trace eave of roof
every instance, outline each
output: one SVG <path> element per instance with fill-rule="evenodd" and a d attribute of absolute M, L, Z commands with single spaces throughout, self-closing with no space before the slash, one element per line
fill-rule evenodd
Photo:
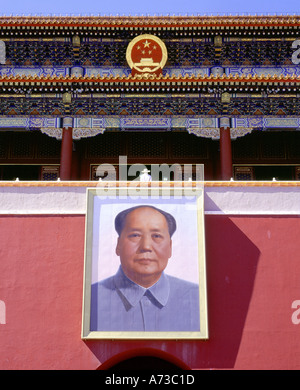
<path fill-rule="evenodd" d="M 87 76 L 79 77 L 74 75 L 70 76 L 30 76 L 23 76 L 19 75 L 13 76 L 0 76 L 0 82 L 2 85 L 20 83 L 40 84 L 47 83 L 68 83 L 72 84 L 74 83 L 95 85 L 100 83 L 107 84 L 113 84 L 120 83 L 134 85 L 147 83 L 156 84 L 160 84 L 177 83 L 175 84 L 197 83 L 201 84 L 208 83 L 215 83 L 219 84 L 228 83 L 286 83 L 300 83 L 300 76 L 295 75 L 253 75 L 242 76 L 238 75 L 228 75 L 216 76 L 212 75 L 208 76 L 207 75 L 191 76 L 187 75 L 183 76 L 175 76 L 169 75 L 161 76 L 157 76 L 146 74 L 147 75 L 111 76 L 100 77 L 98 76 Z"/>
<path fill-rule="evenodd" d="M 42 27 L 46 26 L 51 27 L 87 27 L 121 28 L 150 27 L 173 28 L 179 27 L 188 28 L 215 27 L 213 26 L 226 27 L 271 27 L 300 26 L 300 16 L 296 15 L 265 16 L 249 15 L 227 16 L 218 15 L 214 16 L 115 16 L 111 17 L 103 16 L 0 16 L 0 27 Z"/>

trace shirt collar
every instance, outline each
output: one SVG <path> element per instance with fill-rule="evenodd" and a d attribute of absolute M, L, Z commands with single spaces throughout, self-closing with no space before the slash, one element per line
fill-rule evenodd
<path fill-rule="evenodd" d="M 168 300 L 170 288 L 169 283 L 168 277 L 163 273 L 158 281 L 154 285 L 147 289 L 135 283 L 128 278 L 124 273 L 121 266 L 120 266 L 118 271 L 114 277 L 114 280 L 116 287 L 129 303 L 132 307 L 138 304 L 142 297 L 147 291 L 163 306 L 165 306 Z"/>

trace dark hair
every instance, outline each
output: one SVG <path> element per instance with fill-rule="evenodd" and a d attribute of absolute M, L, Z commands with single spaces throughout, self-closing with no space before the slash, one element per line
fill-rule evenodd
<path fill-rule="evenodd" d="M 170 236 L 171 238 L 176 229 L 176 221 L 174 217 L 170 214 L 169 213 L 150 205 L 139 205 L 141 206 L 136 206 L 122 211 L 116 216 L 115 221 L 115 228 L 119 236 L 120 236 L 124 227 L 126 218 L 128 214 L 135 210 L 139 208 L 146 207 L 151 208 L 157 211 L 163 215 L 167 222 Z"/>

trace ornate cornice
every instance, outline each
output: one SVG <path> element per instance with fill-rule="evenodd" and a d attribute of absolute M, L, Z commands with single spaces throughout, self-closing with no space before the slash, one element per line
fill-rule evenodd
<path fill-rule="evenodd" d="M 200 75 L 196 76 L 192 75 L 177 76 L 169 75 L 164 75 L 158 76 L 149 74 L 132 76 L 131 74 L 127 76 L 123 75 L 112 76 L 86 76 L 66 75 L 41 76 L 31 75 L 26 76 L 20 75 L 6 75 L 0 76 L 0 82 L 3 83 L 22 84 L 30 85 L 26 83 L 38 84 L 57 83 L 78 83 L 82 84 L 99 83 L 133 83 L 176 83 L 178 86 L 178 83 L 208 83 L 222 85 L 222 83 L 265 83 L 267 82 L 271 84 L 282 83 L 300 83 L 300 77 L 295 74 L 291 75 L 263 75 L 241 75 L 237 74 L 221 75 Z"/>
<path fill-rule="evenodd" d="M 188 132 L 189 134 L 193 134 L 199 137 L 210 138 L 214 140 L 218 140 L 220 137 L 220 132 L 219 128 L 188 128 Z M 236 139 L 252 132 L 253 128 L 249 128 L 242 127 L 238 128 L 231 128 L 230 131 L 231 139 Z"/>
<path fill-rule="evenodd" d="M 232 82 L 233 79 L 243 82 L 254 81 L 293 81 L 300 77 L 300 66 L 294 66 L 266 67 L 248 67 L 242 66 L 219 68 L 223 71 L 215 72 L 216 67 L 173 67 L 165 68 L 159 78 L 154 75 L 130 75 L 130 69 L 123 67 L 68 67 L 64 66 L 48 67 L 10 67 L 8 66 L 0 67 L 0 80 L 4 82 L 50 82 L 54 81 L 71 82 L 75 81 L 86 82 L 102 82 L 107 83 L 125 81 L 131 81 L 135 82 L 144 81 L 156 82 L 167 81 L 189 81 L 193 82 L 197 81 L 210 82 L 218 79 Z"/>
<path fill-rule="evenodd" d="M 215 15 L 213 16 L 115 16 L 111 17 L 103 16 L 35 16 L 4 16 L 0 17 L 0 27 L 4 26 L 11 27 L 16 26 L 41 27 L 45 26 L 52 27 L 61 26 L 74 28 L 75 27 L 117 27 L 121 28 L 128 27 L 162 27 L 166 28 L 179 27 L 212 27 L 216 26 L 241 27 L 255 26 L 274 27 L 296 26 L 300 25 L 300 16 L 292 15 L 269 16 L 245 15 L 239 15 L 235 16 L 227 15 Z"/>
<path fill-rule="evenodd" d="M 99 134 L 103 134 L 105 130 L 105 128 L 74 128 L 72 133 L 72 137 L 74 140 L 78 140 L 82 138 L 86 138 L 95 136 Z M 62 129 L 53 127 L 52 128 L 48 127 L 50 128 L 42 128 L 40 129 L 42 133 L 46 134 L 51 137 L 53 137 L 59 140 L 63 139 L 62 138 Z"/>

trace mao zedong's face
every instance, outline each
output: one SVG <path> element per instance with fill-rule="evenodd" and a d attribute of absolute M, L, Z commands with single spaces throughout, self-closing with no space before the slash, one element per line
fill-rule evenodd
<path fill-rule="evenodd" d="M 161 213 L 149 207 L 141 207 L 129 213 L 126 218 L 124 228 L 118 240 L 116 250 L 116 254 L 120 256 L 120 260 L 123 270 L 127 277 L 136 283 L 144 287 L 149 287 L 158 281 L 161 274 L 166 267 L 169 259 L 172 253 L 172 242 L 169 233 L 167 221 Z"/>

